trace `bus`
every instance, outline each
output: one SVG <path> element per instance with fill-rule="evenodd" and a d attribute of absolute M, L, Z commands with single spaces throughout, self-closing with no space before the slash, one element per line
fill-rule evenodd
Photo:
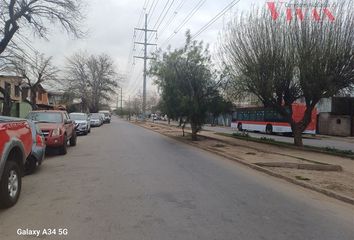
<path fill-rule="evenodd" d="M 277 133 L 293 133 L 290 125 L 283 116 L 280 115 L 276 110 L 272 108 L 258 107 L 253 107 L 251 108 L 239 108 L 234 111 L 232 115 L 232 120 L 231 127 L 240 131 L 252 131 L 263 132 L 268 134 Z M 303 116 L 306 109 L 306 105 L 302 104 L 293 104 L 292 107 L 293 114 L 292 115 L 293 119 L 297 122 L 301 120 Z M 315 108 L 312 113 L 311 121 L 306 129 L 305 129 L 304 133 L 312 134 L 316 134 L 317 113 L 317 109 Z"/>

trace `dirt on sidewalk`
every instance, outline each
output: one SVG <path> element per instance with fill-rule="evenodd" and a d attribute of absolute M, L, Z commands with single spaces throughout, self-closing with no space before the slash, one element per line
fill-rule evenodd
<path fill-rule="evenodd" d="M 275 146 L 267 144 L 252 142 L 219 135 L 209 131 L 200 132 L 198 141 L 191 141 L 189 130 L 185 130 L 187 135 L 183 138 L 181 128 L 164 124 L 153 123 L 149 122 L 135 122 L 141 126 L 147 128 L 178 140 L 212 152 L 217 154 L 237 161 L 259 170 L 264 171 L 274 176 L 281 177 L 289 181 L 320 192 L 325 194 L 350 203 L 354 204 L 354 160 L 330 155 Z M 317 165 L 336 166 L 340 166 L 341 171 L 325 171 L 280 167 L 271 167 L 263 166 L 272 163 L 288 165 L 308 165 L 312 167 Z M 265 164 L 260 168 L 259 163 Z"/>

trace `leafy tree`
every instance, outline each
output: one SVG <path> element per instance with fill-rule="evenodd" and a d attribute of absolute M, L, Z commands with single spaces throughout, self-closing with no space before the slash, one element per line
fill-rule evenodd
<path fill-rule="evenodd" d="M 214 94 L 211 94 L 212 98 L 211 96 L 210 102 L 208 106 L 208 112 L 212 115 L 213 119 L 212 125 L 216 123 L 214 122 L 218 116 L 219 117 L 222 114 L 226 114 L 231 112 L 233 106 L 231 102 L 224 99 L 224 97 L 216 90 Z"/>
<path fill-rule="evenodd" d="M 237 92 L 242 93 L 253 94 L 258 97 L 265 106 L 274 108 L 290 123 L 293 132 L 295 145 L 302 146 L 302 133 L 311 121 L 311 115 L 314 108 L 321 98 L 331 97 L 344 89 L 350 88 L 354 82 L 354 9 L 352 1 L 340 1 L 331 10 L 336 17 L 335 21 L 328 21 L 323 14 L 323 19 L 313 20 L 311 15 L 307 16 L 302 20 L 296 17 L 290 21 L 286 21 L 286 17 L 280 14 L 275 22 L 267 10 L 258 10 L 235 19 L 228 24 L 223 33 L 222 53 L 224 62 L 228 69 Z M 296 122 L 292 116 L 292 104 L 302 99 L 306 105 L 306 109 L 301 120 Z M 317 4 L 317 11 L 323 13 L 326 4 L 318 1 L 310 5 Z M 305 1 L 295 1 L 302 6 L 306 6 Z"/>
<path fill-rule="evenodd" d="M 169 51 L 164 53 L 153 62 L 149 73 L 157 78 L 155 82 L 161 91 L 161 95 L 162 105 L 166 114 L 170 117 L 183 119 L 184 123 L 190 123 L 192 131 L 192 140 L 197 140 L 197 134 L 201 129 L 205 121 L 207 115 L 208 105 L 211 99 L 211 95 L 215 92 L 216 83 L 214 82 L 215 74 L 212 70 L 211 58 L 208 49 L 204 47 L 202 42 L 191 41 L 191 36 L 189 30 L 186 34 L 186 42 L 184 47 L 173 51 Z"/>

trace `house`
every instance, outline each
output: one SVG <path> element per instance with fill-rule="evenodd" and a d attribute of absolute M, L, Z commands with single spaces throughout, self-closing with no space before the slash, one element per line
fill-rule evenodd
<path fill-rule="evenodd" d="M 11 100 L 16 101 L 20 101 L 21 99 L 21 89 L 20 87 L 22 82 L 22 78 L 17 76 L 10 76 L 0 75 L 0 87 L 8 90 L 10 94 Z M 3 97 L 4 97 L 2 93 L 0 93 L 0 99 L 4 100 L 3 99 Z"/>
<path fill-rule="evenodd" d="M 9 93 L 11 101 L 11 111 L 10 116 L 17 117 L 25 117 L 30 110 L 32 110 L 31 105 L 27 103 L 22 101 L 22 96 L 21 85 L 23 80 L 21 77 L 15 76 L 4 75 L 0 75 L 0 87 L 4 89 Z M 4 101 L 4 97 L 2 93 L 0 93 L 0 114 L 2 113 Z"/>
<path fill-rule="evenodd" d="M 49 105 L 51 105 L 55 107 L 56 106 L 60 106 L 64 104 L 65 102 L 64 96 L 64 92 L 54 91 L 48 91 L 48 97 Z"/>
<path fill-rule="evenodd" d="M 317 106 L 318 114 L 318 118 L 317 129 L 319 134 L 327 135 L 342 136 L 354 136 L 354 97 L 346 96 L 348 97 L 335 97 L 323 99 L 319 102 Z"/>
<path fill-rule="evenodd" d="M 38 108 L 39 109 L 46 110 L 53 109 L 53 105 L 52 107 L 49 103 L 49 94 L 44 87 L 40 84 L 39 83 L 38 88 L 36 95 L 36 104 Z M 22 87 L 22 100 L 25 101 L 31 102 L 31 92 L 28 84 L 27 83 L 23 83 L 21 87 Z"/>

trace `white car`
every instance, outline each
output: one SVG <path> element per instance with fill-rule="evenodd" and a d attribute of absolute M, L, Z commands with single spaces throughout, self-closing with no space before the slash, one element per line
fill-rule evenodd
<path fill-rule="evenodd" d="M 101 114 L 99 113 L 92 113 L 90 117 L 90 123 L 92 127 L 98 127 L 102 125 L 103 123 L 103 119 Z"/>
<path fill-rule="evenodd" d="M 71 113 L 69 114 L 71 121 L 72 119 L 75 123 L 75 129 L 77 134 L 82 134 L 87 135 L 91 130 L 91 124 L 89 116 L 85 113 L 75 112 L 76 113 Z"/>
<path fill-rule="evenodd" d="M 102 110 L 98 112 L 104 115 L 104 123 L 110 123 L 111 119 L 111 115 L 110 111 L 106 110 Z"/>

